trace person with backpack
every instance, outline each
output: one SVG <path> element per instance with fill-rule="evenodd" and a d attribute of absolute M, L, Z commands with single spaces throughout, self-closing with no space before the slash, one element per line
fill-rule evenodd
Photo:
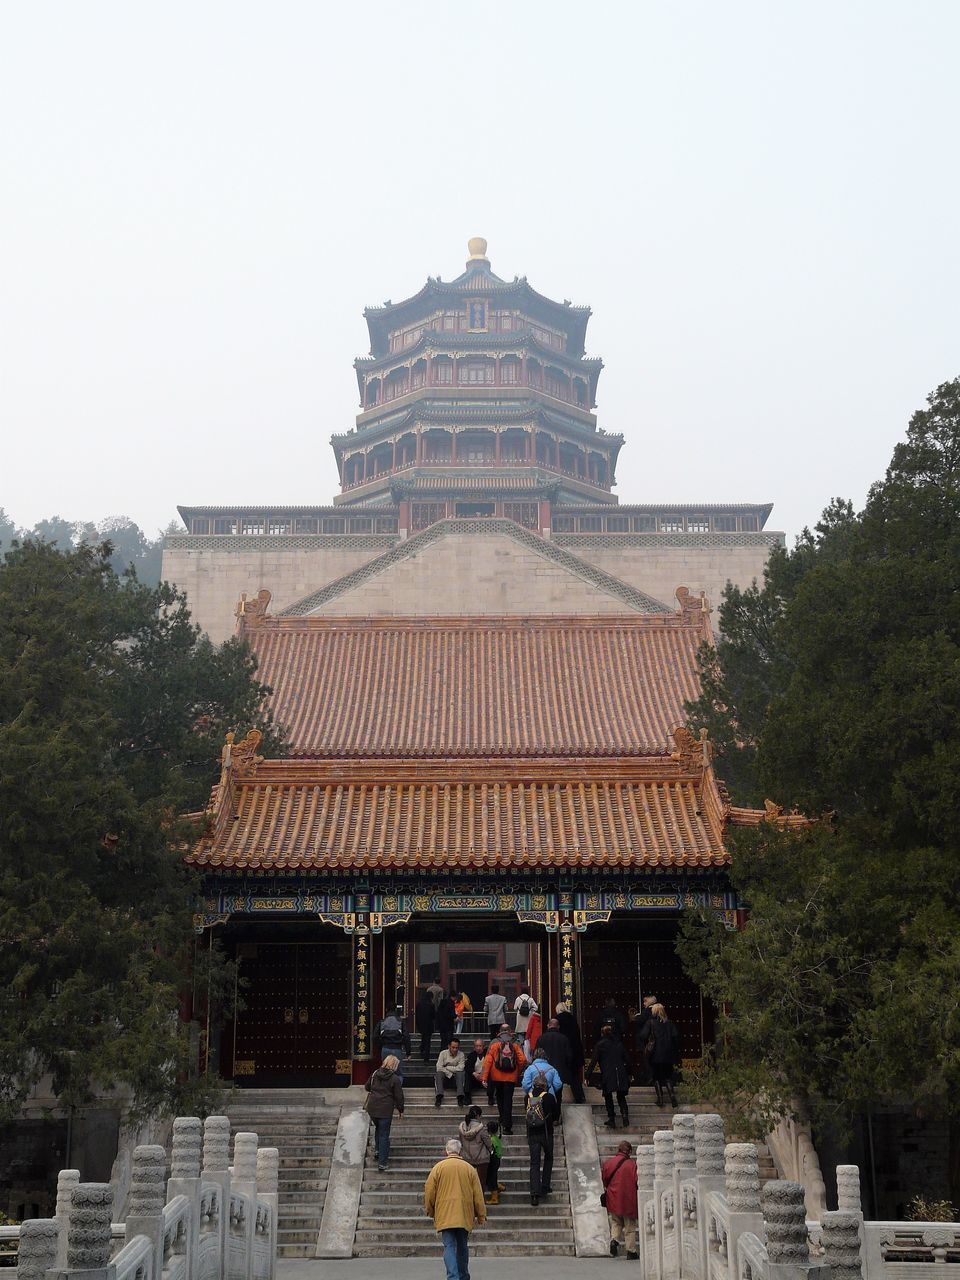
<path fill-rule="evenodd" d="M 476 1169 L 482 1187 L 486 1187 L 488 1168 L 493 1149 L 492 1138 L 483 1121 L 481 1107 L 471 1105 L 459 1127 L 458 1136 L 461 1143 L 461 1156 Z"/>
<path fill-rule="evenodd" d="M 625 1243 L 629 1260 L 639 1259 L 637 1231 L 638 1217 L 637 1165 L 632 1156 L 632 1146 L 628 1141 L 623 1141 L 618 1144 L 617 1153 L 602 1163 L 601 1172 L 604 1189 L 602 1201 L 607 1210 L 611 1233 L 610 1256 L 617 1257 L 621 1245 Z"/>
<path fill-rule="evenodd" d="M 364 1087 L 368 1095 L 364 1107 L 373 1122 L 378 1169 L 381 1173 L 387 1169 L 390 1150 L 390 1133 L 394 1111 L 401 1120 L 404 1109 L 404 1095 L 401 1078 L 397 1073 L 398 1061 L 395 1056 L 388 1054 L 381 1065 L 366 1082 Z"/>
<path fill-rule="evenodd" d="M 374 1050 L 380 1052 L 382 1063 L 387 1055 L 392 1055 L 397 1059 L 398 1065 L 395 1069 L 402 1082 L 403 1076 L 404 1062 L 411 1052 L 411 1042 L 409 1033 L 404 1023 L 402 1006 L 397 1005 L 394 1010 L 378 1023 L 374 1031 L 373 1044 Z"/>
<path fill-rule="evenodd" d="M 516 1015 L 515 1024 L 515 1031 L 518 1038 L 522 1041 L 525 1036 L 530 1016 L 538 1011 L 538 1006 L 525 987 L 516 999 L 513 1006 Z"/>
<path fill-rule="evenodd" d="M 541 1079 L 545 1080 L 548 1087 L 558 1104 L 558 1112 L 562 1094 L 563 1082 L 559 1073 L 548 1061 L 543 1048 L 538 1048 L 534 1054 L 534 1060 L 525 1070 L 520 1085 L 527 1096 L 531 1093 L 536 1082 Z"/>
<path fill-rule="evenodd" d="M 537 1207 L 541 1198 L 550 1194 L 553 1167 L 554 1149 L 553 1123 L 558 1111 L 556 1100 L 544 1077 L 540 1077 L 534 1081 L 526 1103 L 526 1128 L 530 1156 L 529 1177 L 531 1206 Z"/>
<path fill-rule="evenodd" d="M 601 1087 L 608 1117 L 604 1127 L 616 1128 L 613 1101 L 613 1097 L 616 1093 L 623 1125 L 628 1123 L 627 1095 L 630 1079 L 629 1064 L 622 1039 L 615 1036 L 613 1024 L 607 1023 L 602 1026 L 601 1036 L 594 1049 L 585 1077 L 588 1082 L 595 1068 L 599 1068 L 601 1077 Z"/>
<path fill-rule="evenodd" d="M 522 1077 L 525 1061 L 521 1048 L 515 1040 L 509 1024 L 504 1023 L 495 1039 L 491 1042 L 484 1064 L 482 1080 L 485 1086 L 493 1082 L 498 1112 L 504 1135 L 512 1134 L 514 1090 Z"/>
<path fill-rule="evenodd" d="M 506 1015 L 506 998 L 501 994 L 497 983 L 493 983 L 490 994 L 484 1000 L 484 1013 L 487 1019 L 489 1038 L 493 1039 L 499 1032 L 501 1026 L 505 1023 Z"/>

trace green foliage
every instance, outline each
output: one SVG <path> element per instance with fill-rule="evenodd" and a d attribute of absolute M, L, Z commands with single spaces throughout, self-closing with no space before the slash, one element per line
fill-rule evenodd
<path fill-rule="evenodd" d="M 71 521 L 57 515 L 38 521 L 32 530 L 19 530 L 9 516 L 0 507 L 0 554 L 10 549 L 14 541 L 29 539 L 54 543 L 59 551 L 68 551 L 82 544 L 95 546 L 110 542 L 109 560 L 112 567 L 119 576 L 129 569 L 134 569 L 140 581 L 150 587 L 160 582 L 163 540 L 165 534 L 183 530 L 175 521 L 154 539 L 149 539 L 141 528 L 126 516 L 109 517 L 99 523 Z"/>
<path fill-rule="evenodd" d="M 861 1106 L 904 1096 L 927 1110 L 960 1110 L 960 860 L 956 824 L 960 795 L 956 766 L 960 738 L 960 380 L 940 387 L 913 418 L 883 480 L 872 487 L 862 513 L 835 501 L 815 530 L 773 557 L 763 584 L 742 592 L 729 588 L 720 611 L 721 641 L 704 659 L 704 695 L 689 708 L 694 725 L 707 724 L 718 745 L 718 767 L 738 801 L 755 803 L 767 796 L 815 815 L 830 811 L 835 819 L 797 836 L 766 826 L 735 836 L 732 880 L 752 910 L 746 931 L 720 939 L 697 920 L 687 921 L 680 946 L 685 962 L 723 1011 L 717 1060 L 703 1088 L 725 1088 L 748 1108 L 788 1109 L 795 1099 L 832 1126 L 844 1126 Z"/>
<path fill-rule="evenodd" d="M 109 564 L 110 548 L 84 545 L 64 553 L 47 543 L 29 541 L 7 554 L 0 570 L 0 1120 L 15 1113 L 26 1092 L 48 1072 L 61 1102 L 79 1104 L 94 1091 L 122 1084 L 132 1091 L 141 1110 L 175 1107 L 190 1083 L 190 1034 L 177 1015 L 193 949 L 191 917 L 195 886 L 181 859 L 194 831 L 177 814 L 205 803 L 224 733 L 264 723 L 264 688 L 256 682 L 250 653 L 234 642 L 215 649 L 191 624 L 183 597 L 168 587 L 147 588 L 130 575 L 120 580 Z"/>

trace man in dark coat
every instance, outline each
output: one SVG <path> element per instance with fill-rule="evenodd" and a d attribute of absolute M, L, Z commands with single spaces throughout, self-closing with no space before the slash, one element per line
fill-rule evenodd
<path fill-rule="evenodd" d="M 430 1044 L 434 1030 L 435 1012 L 435 1007 L 429 991 L 425 991 L 420 995 L 415 1008 L 415 1023 L 417 1032 L 420 1037 L 420 1052 L 424 1062 L 429 1062 Z"/>
<path fill-rule="evenodd" d="M 616 1123 L 612 1096 L 616 1094 L 623 1124 L 627 1125 L 629 1118 L 626 1099 L 630 1080 L 629 1065 L 622 1039 L 614 1038 L 612 1025 L 608 1023 L 603 1026 L 600 1038 L 595 1046 L 591 1060 L 586 1072 L 588 1082 L 595 1068 L 600 1067 L 601 1087 L 608 1116 L 605 1127 L 616 1128 Z"/>
<path fill-rule="evenodd" d="M 603 1026 L 609 1024 L 614 1038 L 622 1041 L 625 1037 L 627 1028 L 624 1016 L 617 1006 L 612 996 L 607 996 L 603 1008 L 596 1018 L 594 1026 L 594 1037 L 596 1042 L 600 1040 Z"/>
<path fill-rule="evenodd" d="M 402 1007 L 396 1006 L 394 1010 L 378 1023 L 374 1032 L 373 1049 L 380 1052 L 382 1062 L 389 1055 L 395 1056 L 399 1062 L 395 1070 L 402 1083 L 404 1062 L 411 1054 L 411 1042 L 409 1032 L 404 1024 Z"/>
<path fill-rule="evenodd" d="M 585 1103 L 585 1096 L 581 1079 L 581 1074 L 585 1057 L 580 1029 L 576 1019 L 565 1003 L 560 1003 L 556 1009 L 558 1026 L 560 1031 L 566 1038 L 570 1046 L 571 1076 L 571 1085 L 575 1103 Z"/>
<path fill-rule="evenodd" d="M 572 1085 L 572 1053 L 569 1041 L 560 1031 L 558 1018 L 553 1018 L 548 1022 L 546 1031 L 542 1033 L 537 1042 L 537 1050 L 543 1050 L 545 1059 L 554 1067 L 565 1085 Z"/>

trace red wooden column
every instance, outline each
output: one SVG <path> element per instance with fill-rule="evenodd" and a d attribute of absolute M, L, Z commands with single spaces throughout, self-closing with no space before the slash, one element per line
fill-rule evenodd
<path fill-rule="evenodd" d="M 422 432 L 419 427 L 416 432 L 416 462 L 418 465 L 422 463 L 423 457 L 423 447 Z"/>
<path fill-rule="evenodd" d="M 362 479 L 365 483 L 367 479 L 368 463 L 368 453 L 365 449 L 363 453 L 363 464 Z"/>
<path fill-rule="evenodd" d="M 501 433 L 498 429 L 495 433 L 495 465 L 501 465 Z"/>
<path fill-rule="evenodd" d="M 458 451 L 457 446 L 458 434 L 455 430 L 450 433 L 452 437 L 451 446 L 451 462 L 456 463 L 458 459 Z"/>

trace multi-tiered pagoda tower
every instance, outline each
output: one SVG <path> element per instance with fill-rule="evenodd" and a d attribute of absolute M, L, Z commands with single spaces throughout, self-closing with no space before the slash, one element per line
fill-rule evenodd
<path fill-rule="evenodd" d="M 400 527 L 416 532 L 445 517 L 505 516 L 530 529 L 549 529 L 551 503 L 609 504 L 622 437 L 599 431 L 593 411 L 602 360 L 585 356 L 585 336 L 590 309 L 550 300 L 534 290 L 523 277 L 506 282 L 491 270 L 485 239 L 474 238 L 464 273 L 449 283 L 431 278 L 413 298 L 364 311 L 370 334 L 370 355 L 355 361 L 361 406 L 355 430 L 332 438 L 343 488 L 337 504 L 387 503 L 399 507 Z"/>
<path fill-rule="evenodd" d="M 181 505 L 186 532 L 165 539 L 163 575 L 186 591 L 194 617 L 215 641 L 232 635 L 237 598 L 252 588 L 270 587 L 274 610 L 423 615 L 461 611 L 467 598 L 473 614 L 503 614 L 593 611 L 652 598 L 669 611 L 679 582 L 717 601 L 728 580 L 742 587 L 761 575 L 769 550 L 783 535 L 766 530 L 769 503 L 621 503 L 613 492 L 623 435 L 599 428 L 594 410 L 603 361 L 584 352 L 590 308 L 547 299 L 521 277 L 506 281 L 492 271 L 485 239 L 475 238 L 464 271 L 450 282 L 433 277 L 410 299 L 365 310 L 371 353 L 355 361 L 360 403 L 355 427 L 332 435 L 341 491 L 326 505 Z M 413 589 L 413 579 L 420 570 L 430 578 L 432 591 Z M 593 597 L 593 587 L 617 599 L 615 606 Z M 531 591 L 523 583 L 538 563 Z"/>

